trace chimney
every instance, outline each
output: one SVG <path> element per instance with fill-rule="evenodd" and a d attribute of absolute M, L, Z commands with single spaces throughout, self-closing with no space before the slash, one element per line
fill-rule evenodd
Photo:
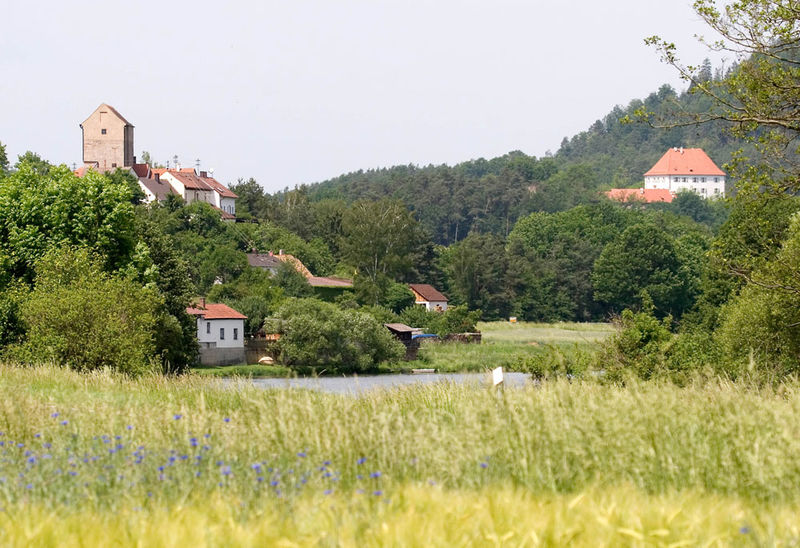
<path fill-rule="evenodd" d="M 138 163 L 136 161 L 136 156 L 133 156 L 133 164 L 134 164 Z"/>
<path fill-rule="evenodd" d="M 205 171 L 200 171 L 200 177 L 205 178 L 207 177 L 207 172 Z"/>

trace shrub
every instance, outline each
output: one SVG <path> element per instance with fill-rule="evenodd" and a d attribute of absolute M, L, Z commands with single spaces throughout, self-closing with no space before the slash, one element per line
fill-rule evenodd
<path fill-rule="evenodd" d="M 20 307 L 20 317 L 26 329 L 25 341 L 10 347 L 10 357 L 25 363 L 51 362 L 82 371 L 108 368 L 128 374 L 136 375 L 159 369 L 156 336 L 169 332 L 179 337 L 180 327 L 165 321 L 161 310 L 163 303 L 156 291 L 143 288 L 127 279 L 102 272 L 99 263 L 91 259 L 87 251 L 66 249 L 48 253 L 37 265 L 37 275 L 34 289 Z"/>
<path fill-rule="evenodd" d="M 282 334 L 278 344 L 280 360 L 289 366 L 306 366 L 330 368 L 341 372 L 348 371 L 363 372 L 374 368 L 382 362 L 398 360 L 405 352 L 403 344 L 396 340 L 387 329 L 370 315 L 356 310 L 343 310 L 332 304 L 312 299 L 290 299 L 276 314 L 282 320 L 279 329 Z"/>

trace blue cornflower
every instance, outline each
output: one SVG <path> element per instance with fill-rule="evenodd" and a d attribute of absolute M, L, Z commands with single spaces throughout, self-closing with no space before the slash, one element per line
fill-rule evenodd
<path fill-rule="evenodd" d="M 161 466 L 159 466 L 158 469 L 159 472 L 163 472 L 165 468 L 163 465 Z"/>
<path fill-rule="evenodd" d="M 377 490 L 373 492 L 374 497 L 375 496 L 381 496 L 383 494 L 381 490 Z"/>
<path fill-rule="evenodd" d="M 30 483 L 26 485 L 26 489 L 33 489 L 33 484 L 30 484 Z"/>
<path fill-rule="evenodd" d="M 279 482 L 277 481 L 279 480 L 272 480 L 270 483 L 270 485 L 274 487 L 275 486 L 277 486 Z"/>
<path fill-rule="evenodd" d="M 200 477 L 201 476 L 201 472 L 199 471 L 195 473 L 196 477 Z"/>
<path fill-rule="evenodd" d="M 264 478 L 261 476 L 259 476 L 258 475 L 257 480 L 259 483 L 264 481 Z"/>
<path fill-rule="evenodd" d="M 374 471 L 376 472 L 372 472 L 370 475 L 371 478 L 378 478 L 382 475 L 380 471 Z"/>
<path fill-rule="evenodd" d="M 63 426 L 66 426 L 68 423 L 68 421 L 66 420 L 64 420 L 59 423 Z"/>
<path fill-rule="evenodd" d="M 323 466 L 329 466 L 331 463 L 331 461 L 327 460 L 323 462 Z"/>
<path fill-rule="evenodd" d="M 323 492 L 325 493 L 323 494 L 328 495 L 332 494 L 333 490 L 332 489 L 328 489 Z"/>
<path fill-rule="evenodd" d="M 222 420 L 226 423 L 228 423 L 232 420 L 228 417 L 226 417 Z"/>
<path fill-rule="evenodd" d="M 182 418 L 182 415 L 180 414 L 175 414 L 174 416 L 174 420 L 178 420 Z"/>
<path fill-rule="evenodd" d="M 194 438 L 194 437 L 190 439 L 190 444 L 192 447 L 196 447 L 198 445 L 197 438 Z"/>
<path fill-rule="evenodd" d="M 484 469 L 488 468 L 488 463 L 486 462 L 481 462 L 480 465 L 480 467 Z"/>
<path fill-rule="evenodd" d="M 53 412 L 51 415 L 52 418 L 57 418 L 59 415 L 59 413 L 57 412 Z"/>
<path fill-rule="evenodd" d="M 308 455 L 307 454 L 304 450 L 303 452 L 299 452 L 297 453 L 297 457 L 304 458 Z"/>
<path fill-rule="evenodd" d="M 120 440 L 122 436 L 120 435 L 116 435 L 115 438 L 116 440 Z"/>
<path fill-rule="evenodd" d="M 218 467 L 223 465 L 224 463 L 224 461 L 220 460 L 216 462 L 216 464 Z"/>
<path fill-rule="evenodd" d="M 126 426 L 127 431 L 128 430 L 132 430 L 133 429 L 133 425 L 130 425 L 130 424 Z"/>
<path fill-rule="evenodd" d="M 357 460 L 357 464 L 360 465 L 364 464 L 366 461 L 367 460 L 366 457 L 362 457 Z"/>
<path fill-rule="evenodd" d="M 223 466 L 221 473 L 226 476 L 231 474 L 231 467 L 229 466 L 225 466 L 224 468 Z"/>
<path fill-rule="evenodd" d="M 258 463 L 254 463 L 256 464 L 251 465 L 251 467 L 254 471 L 259 472 L 260 472 L 261 468 L 261 465 Z"/>
<path fill-rule="evenodd" d="M 746 526 L 744 526 L 740 528 L 739 532 L 742 534 L 746 534 L 750 533 L 750 528 Z"/>
<path fill-rule="evenodd" d="M 38 433 L 33 437 L 38 438 L 42 437 L 41 436 L 41 435 L 42 434 Z"/>

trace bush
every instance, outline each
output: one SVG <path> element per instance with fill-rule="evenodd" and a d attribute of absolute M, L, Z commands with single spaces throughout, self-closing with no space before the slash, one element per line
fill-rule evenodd
<path fill-rule="evenodd" d="M 620 381 L 628 372 L 647 380 L 665 368 L 665 353 L 674 336 L 670 333 L 671 316 L 660 320 L 655 317 L 652 302 L 647 294 L 643 293 L 643 306 L 641 311 L 635 312 L 629 309 L 624 310 L 620 319 L 618 332 L 604 342 L 598 355 L 599 366 L 605 371 L 605 378 L 611 381 Z"/>
<path fill-rule="evenodd" d="M 133 375 L 159 370 L 160 366 L 156 340 L 157 336 L 180 335 L 180 325 L 170 325 L 162 311 L 163 302 L 155 290 L 146 289 L 124 278 L 103 273 L 97 262 L 90 258 L 87 251 L 67 249 L 49 253 L 37 265 L 37 275 L 34 289 L 21 305 L 19 314 L 26 331 L 25 341 L 10 347 L 9 352 L 12 359 L 31 364 L 50 362 L 83 371 L 107 368 Z"/>
<path fill-rule="evenodd" d="M 277 316 L 281 320 L 279 328 L 282 336 L 278 343 L 279 359 L 289 366 L 306 366 L 328 368 L 341 372 L 361 372 L 373 369 L 382 362 L 398 360 L 404 355 L 405 348 L 384 326 L 368 314 L 354 310 L 343 310 L 332 304 L 312 299 L 291 299 L 279 309 Z"/>

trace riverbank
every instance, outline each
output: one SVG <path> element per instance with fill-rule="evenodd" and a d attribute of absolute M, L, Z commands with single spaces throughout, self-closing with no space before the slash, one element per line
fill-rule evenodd
<path fill-rule="evenodd" d="M 417 360 L 384 365 L 368 374 L 410 374 L 415 369 L 433 369 L 438 373 L 480 372 L 501 366 L 507 371 L 517 371 L 526 358 L 541 354 L 555 348 L 562 352 L 591 351 L 614 330 L 612 325 L 607 323 L 575 323 L 561 322 L 552 324 L 527 322 L 479 322 L 478 327 L 482 334 L 482 342 L 478 344 L 447 342 L 423 342 Z M 269 377 L 284 378 L 298 376 L 324 376 L 336 373 L 329 371 L 306 368 L 290 368 L 278 365 L 237 365 L 233 366 L 195 367 L 191 371 L 203 376 L 231 377 L 235 376 L 250 377 Z"/>
<path fill-rule="evenodd" d="M 24 369 L 4 367 L 0 373 L 0 449 L 4 458 L 0 484 L 0 525 L 9 544 L 65 545 L 73 544 L 132 544 L 145 530 L 174 547 L 191 537 L 197 546 L 218 544 L 228 534 L 232 545 L 257 545 L 285 538 L 304 543 L 379 544 L 405 528 L 404 543 L 420 545 L 437 538 L 443 543 L 484 543 L 493 534 L 517 545 L 560 544 L 571 538 L 578 545 L 699 543 L 699 539 L 772 544 L 795 537 L 800 470 L 800 385 L 787 383 L 774 389 L 722 382 L 680 388 L 670 384 L 630 382 L 623 388 L 586 381 L 554 381 L 535 387 L 501 391 L 466 385 L 413 386 L 346 397 L 305 390 L 261 390 L 244 383 L 224 383 L 214 379 L 149 377 L 133 380 L 106 374 L 82 374 L 55 368 Z"/>

